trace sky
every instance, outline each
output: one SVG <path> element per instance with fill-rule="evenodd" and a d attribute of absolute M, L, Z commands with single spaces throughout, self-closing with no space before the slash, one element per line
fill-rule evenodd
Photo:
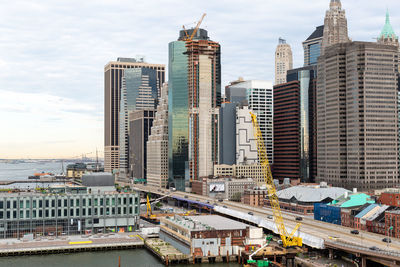
<path fill-rule="evenodd" d="M 106 63 L 119 57 L 133 57 L 143 54 L 148 63 L 168 64 L 168 43 L 177 39 L 181 26 L 191 27 L 206 12 L 202 27 L 208 30 L 211 39 L 221 44 L 222 70 L 223 87 L 240 76 L 246 79 L 274 80 L 274 52 L 280 36 L 292 46 L 294 67 L 301 67 L 303 63 L 302 43 L 314 30 L 316 26 L 322 25 L 325 13 L 329 6 L 329 0 L 148 0 L 18 0 L 10 1 L 0 0 L 1 5 L 0 14 L 0 158 L 74 158 L 86 153 L 92 157 L 97 148 L 101 154 L 104 149 L 104 75 L 104 67 Z M 392 27 L 400 34 L 400 1 L 396 0 L 341 0 L 348 20 L 349 35 L 352 40 L 363 41 L 374 41 L 384 25 L 386 9 L 390 11 Z"/>

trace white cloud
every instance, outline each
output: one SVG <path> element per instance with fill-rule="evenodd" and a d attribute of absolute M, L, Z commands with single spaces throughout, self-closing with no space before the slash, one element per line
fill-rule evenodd
<path fill-rule="evenodd" d="M 323 19 L 330 0 L 311 0 L 205 0 L 201 1 L 187 0 L 148 0 L 144 1 L 118 0 L 17 0 L 7 2 L 0 10 L 0 90 L 10 92 L 23 93 L 17 97 L 31 97 L 40 102 L 35 96 L 46 96 L 47 102 L 41 102 L 40 109 L 12 97 L 6 102 L 0 99 L 0 123 L 10 119 L 14 132 L 31 131 L 32 122 L 27 122 L 21 112 L 34 112 L 38 115 L 34 119 L 31 114 L 23 114 L 33 121 L 38 121 L 54 135 L 53 140 L 67 140 L 70 134 L 59 125 L 66 125 L 72 121 L 67 118 L 76 118 L 80 125 L 89 125 L 97 131 L 88 130 L 87 135 L 94 134 L 102 137 L 87 140 L 93 146 L 102 147 L 103 125 L 101 114 L 103 109 L 103 68 L 107 62 L 121 56 L 145 55 L 148 62 L 168 64 L 168 42 L 176 40 L 182 25 L 197 21 L 203 12 L 208 13 L 202 25 L 208 30 L 211 38 L 222 45 L 222 79 L 224 85 L 240 76 L 247 78 L 272 80 L 274 71 L 274 53 L 279 37 L 286 38 L 293 50 L 295 68 L 303 65 L 303 55 L 301 42 L 307 38 L 317 26 L 323 24 Z M 391 11 L 391 20 L 395 31 L 400 32 L 399 0 L 370 1 L 360 0 L 341 0 L 348 18 L 349 34 L 353 40 L 373 41 L 383 26 L 386 7 Z M 0 139 L 11 139 L 16 145 L 23 141 L 27 144 L 35 143 L 41 136 L 29 134 L 19 138 L 14 138 L 3 131 L 0 135 Z M 76 107 L 75 103 L 82 103 L 80 116 L 62 109 L 67 108 L 62 102 L 57 102 L 56 97 L 69 101 L 67 105 Z M 0 158 L 5 150 L 4 143 L 0 143 Z M 64 146 L 58 148 L 67 151 L 72 145 Z M 84 110 L 89 106 L 94 110 Z M 25 156 L 21 149 L 20 156 Z M 60 151 L 49 151 L 56 154 Z M 37 152 L 33 148 L 31 154 Z M 38 112 L 43 109 L 48 112 Z"/>

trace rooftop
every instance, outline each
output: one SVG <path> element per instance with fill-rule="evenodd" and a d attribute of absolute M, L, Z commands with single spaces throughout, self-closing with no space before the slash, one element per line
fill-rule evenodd
<path fill-rule="evenodd" d="M 336 199 L 329 204 L 343 208 L 347 208 L 361 206 L 365 204 L 372 204 L 376 202 L 368 195 L 363 193 L 345 193 L 345 194 Z"/>
<path fill-rule="evenodd" d="M 318 185 L 312 185 L 308 186 L 302 185 L 298 185 L 300 186 L 295 186 L 284 189 L 277 192 L 278 198 L 281 199 L 285 199 L 289 200 L 294 198 L 298 201 L 303 202 L 320 202 L 328 198 L 333 200 L 341 196 L 346 192 L 351 192 L 346 189 L 337 187 L 322 187 Z"/>
<path fill-rule="evenodd" d="M 316 27 L 316 29 L 314 31 L 306 40 L 307 41 L 318 38 L 322 38 L 323 37 L 324 25 L 323 25 Z"/>
<path fill-rule="evenodd" d="M 385 24 L 383 28 L 379 37 L 380 38 L 393 38 L 398 39 L 398 38 L 395 33 L 390 23 L 390 20 L 389 13 L 387 10 L 386 15 L 386 19 Z"/>
<path fill-rule="evenodd" d="M 176 215 L 172 217 L 165 218 L 191 231 L 206 230 L 230 230 L 245 229 L 252 226 L 239 222 L 217 215 L 211 215 L 189 216 L 182 216 Z"/>

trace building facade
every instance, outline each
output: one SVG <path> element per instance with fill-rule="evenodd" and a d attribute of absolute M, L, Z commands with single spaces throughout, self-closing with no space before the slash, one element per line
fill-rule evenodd
<path fill-rule="evenodd" d="M 239 107 L 239 105 L 236 109 L 236 164 L 255 164 L 259 163 L 258 158 L 257 141 L 254 135 L 253 125 L 250 112 L 254 112 L 247 107 L 249 106 L 245 106 Z"/>
<path fill-rule="evenodd" d="M 33 234 L 34 238 L 48 235 L 53 236 L 103 233 L 110 232 L 130 232 L 137 229 L 139 210 L 139 197 L 137 193 L 128 193 L 120 194 L 116 193 L 90 194 L 86 193 L 74 194 L 49 194 L 27 193 L 21 193 L 17 194 L 0 194 L 0 238 L 21 238 L 26 234 Z"/>
<path fill-rule="evenodd" d="M 105 136 L 104 159 L 105 171 L 112 172 L 119 169 L 119 162 L 120 158 L 119 154 L 120 144 L 120 106 L 122 82 L 122 76 L 123 78 L 125 69 L 138 68 L 147 68 L 157 70 L 157 87 L 159 91 L 165 79 L 165 65 L 159 64 L 151 64 L 143 62 L 143 60 L 138 60 L 130 58 L 118 58 L 117 61 L 110 61 L 104 68 L 104 79 L 105 95 L 104 99 L 105 103 L 104 110 L 104 132 Z"/>
<path fill-rule="evenodd" d="M 323 36 L 321 50 L 321 55 L 325 48 L 332 45 L 339 43 L 345 43 L 350 41 L 348 36 L 347 19 L 345 14 L 345 10 L 342 9 L 341 0 L 331 0 L 330 5 L 330 9 L 326 11 L 324 22 Z"/>
<path fill-rule="evenodd" d="M 303 44 L 304 54 L 304 66 L 316 65 L 317 63 L 318 58 L 320 55 L 324 29 L 324 25 L 323 25 L 316 27 L 315 31 L 301 44 Z"/>
<path fill-rule="evenodd" d="M 122 78 L 122 82 L 120 106 L 120 145 L 119 152 L 120 156 L 119 167 L 119 177 L 124 178 L 129 178 L 129 112 L 137 110 L 152 109 L 156 108 L 158 97 L 158 89 L 157 72 L 155 69 L 143 68 L 133 68 L 131 69 L 126 69 Z"/>
<path fill-rule="evenodd" d="M 130 176 L 137 182 L 146 182 L 147 176 L 147 142 L 151 134 L 151 130 L 156 111 L 152 109 L 148 110 L 138 110 L 130 112 L 129 117 L 130 132 L 129 135 L 129 162 Z"/>
<path fill-rule="evenodd" d="M 160 98 L 155 117 L 153 121 L 153 125 L 151 130 L 151 134 L 147 142 L 147 184 L 158 187 L 162 188 L 166 188 L 168 184 L 168 85 L 169 84 L 165 83 L 161 92 L 161 98 Z"/>
<path fill-rule="evenodd" d="M 273 87 L 272 82 L 267 81 L 255 80 L 251 80 L 239 83 L 230 86 L 231 94 L 238 95 L 238 96 L 245 95 L 247 98 L 237 98 L 247 102 L 248 108 L 252 110 L 257 116 L 257 120 L 264 139 L 266 149 L 269 162 L 273 165 Z"/>
<path fill-rule="evenodd" d="M 220 47 L 219 43 L 209 40 L 207 35 L 207 31 L 200 29 L 200 38 L 191 40 L 186 42 L 186 51 L 188 58 L 188 82 L 187 86 L 188 90 L 189 124 L 189 168 L 190 182 L 204 176 L 213 175 L 213 165 L 218 163 L 218 108 L 221 104 L 221 75 L 220 52 Z"/>
<path fill-rule="evenodd" d="M 261 186 L 265 185 L 264 174 L 264 172 L 261 166 L 262 165 L 256 164 L 241 164 L 237 165 L 215 165 L 214 168 L 214 176 L 217 177 L 234 177 L 240 179 L 246 178 L 250 178 L 255 182 L 257 186 Z"/>
<path fill-rule="evenodd" d="M 325 181 L 331 184 L 347 188 L 357 187 L 363 190 L 391 187 L 399 183 L 398 172 L 398 125 L 397 112 L 398 47 L 364 42 L 353 42 L 349 43 L 333 45 L 325 49 L 325 53 L 319 58 L 318 71 L 317 100 L 317 148 L 318 158 L 317 181 Z"/>
<path fill-rule="evenodd" d="M 181 40 L 180 40 L 169 43 L 168 86 L 168 128 L 169 144 L 168 148 L 169 174 L 169 182 L 170 186 L 182 191 L 185 191 L 185 185 L 189 183 L 188 170 L 188 149 L 189 145 L 188 96 L 187 84 L 188 74 L 188 60 L 186 52 L 186 43 Z"/>
<path fill-rule="evenodd" d="M 314 117 L 316 81 L 316 66 L 309 66 L 288 71 L 287 79 L 287 83 L 274 86 L 274 166 L 273 170 L 274 178 L 282 180 L 286 178 L 296 179 L 299 178 L 304 182 L 310 182 L 314 180 L 316 169 L 316 162 L 315 121 Z"/>
<path fill-rule="evenodd" d="M 286 40 L 279 38 L 279 43 L 276 49 L 275 54 L 275 84 L 279 84 L 287 82 L 286 81 L 286 74 L 287 70 L 292 69 L 293 65 L 293 60 L 292 51 L 290 45 L 286 43 Z"/>
<path fill-rule="evenodd" d="M 221 107 L 219 110 L 219 164 L 223 164 L 232 165 L 236 163 L 236 103 L 222 103 Z"/>

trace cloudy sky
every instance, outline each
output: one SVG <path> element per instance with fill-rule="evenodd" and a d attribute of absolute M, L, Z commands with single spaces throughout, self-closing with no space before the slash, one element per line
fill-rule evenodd
<path fill-rule="evenodd" d="M 18 0 L 3 2 L 0 13 L 0 158 L 40 158 L 73 157 L 86 153 L 103 150 L 103 68 L 106 63 L 119 57 L 132 57 L 144 54 L 147 62 L 167 64 L 168 53 L 167 48 L 168 42 L 175 40 L 182 25 L 193 26 L 203 13 L 207 13 L 202 26 L 209 31 L 210 38 L 221 43 L 222 50 L 222 67 L 223 85 L 241 76 L 247 79 L 260 79 L 273 80 L 274 70 L 274 52 L 279 37 L 284 37 L 292 47 L 295 67 L 301 67 L 303 63 L 302 43 L 323 20 L 325 12 L 329 5 L 329 0 L 131 0 Z M 391 21 L 395 31 L 400 33 L 400 0 L 341 0 L 347 15 L 350 37 L 354 40 L 372 41 L 379 33 L 384 23 L 386 8 L 391 12 Z"/>

